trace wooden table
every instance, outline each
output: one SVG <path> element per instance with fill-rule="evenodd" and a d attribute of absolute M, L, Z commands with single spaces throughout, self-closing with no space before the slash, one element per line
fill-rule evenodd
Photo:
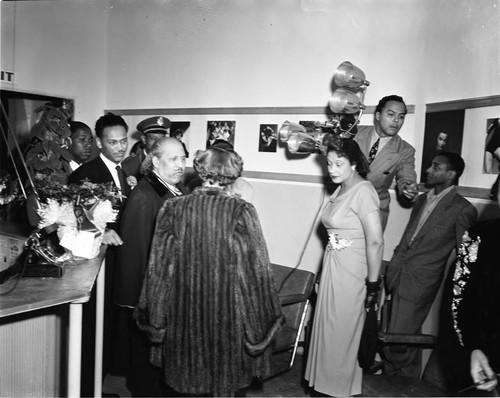
<path fill-rule="evenodd" d="M 95 396 L 100 397 L 102 386 L 102 355 L 103 335 L 104 289 L 105 247 L 104 245 L 98 257 L 90 260 L 74 260 L 65 264 L 64 276 L 60 278 L 21 278 L 14 290 L 6 295 L 0 296 L 0 319 L 22 313 L 33 312 L 55 306 L 69 304 L 69 310 L 68 397 L 80 397 L 81 369 L 82 325 L 82 305 L 89 300 L 94 284 L 97 280 L 96 313 L 96 336 L 94 392 Z M 0 294 L 9 291 L 18 279 L 14 278 L 0 286 Z M 0 233 L 4 232 L 3 224 Z"/>

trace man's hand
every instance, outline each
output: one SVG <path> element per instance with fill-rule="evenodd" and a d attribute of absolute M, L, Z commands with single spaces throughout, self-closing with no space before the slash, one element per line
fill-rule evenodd
<path fill-rule="evenodd" d="M 480 390 L 485 390 L 490 391 L 498 384 L 497 380 L 496 375 L 490 367 L 488 359 L 482 350 L 477 349 L 471 352 L 470 371 L 473 380 L 476 384 L 476 388 Z"/>
<path fill-rule="evenodd" d="M 403 195 L 408 199 L 413 201 L 416 197 L 418 193 L 418 184 L 414 182 L 415 183 L 407 184 L 406 185 L 402 190 Z"/>
<path fill-rule="evenodd" d="M 103 237 L 102 243 L 108 245 L 119 246 L 123 244 L 122 240 L 116 231 L 111 229 L 106 229 L 106 230 Z"/>

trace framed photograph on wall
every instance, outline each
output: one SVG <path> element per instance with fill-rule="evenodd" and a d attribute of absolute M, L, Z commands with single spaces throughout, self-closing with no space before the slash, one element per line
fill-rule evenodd
<path fill-rule="evenodd" d="M 178 139 L 182 144 L 186 153 L 186 157 L 189 157 L 189 151 L 186 142 L 189 142 L 188 135 L 189 135 L 188 130 L 190 125 L 190 121 L 172 121 L 170 128 L 170 136 Z"/>
<path fill-rule="evenodd" d="M 483 167 L 483 173 L 488 174 L 498 174 L 500 169 L 500 118 L 487 118 L 486 129 L 485 147 Z"/>
<path fill-rule="evenodd" d="M 277 131 L 278 127 L 277 124 L 260 124 L 259 133 L 259 152 L 277 152 Z"/>
<path fill-rule="evenodd" d="M 426 171 L 432 163 L 432 159 L 440 152 L 446 151 L 456 153 L 461 155 L 462 145 L 464 130 L 464 125 L 465 109 L 455 110 L 436 112 L 429 112 L 426 114 L 422 160 L 422 166 L 420 175 L 421 182 L 425 182 L 426 176 Z"/>
<path fill-rule="evenodd" d="M 207 137 L 206 148 L 213 144 L 216 140 L 224 140 L 230 142 L 234 147 L 235 129 L 235 121 L 207 121 Z"/>

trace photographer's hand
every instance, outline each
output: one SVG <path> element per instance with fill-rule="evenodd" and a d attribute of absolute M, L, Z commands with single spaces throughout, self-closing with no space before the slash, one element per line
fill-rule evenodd
<path fill-rule="evenodd" d="M 477 349 L 471 352 L 470 372 L 477 389 L 490 391 L 498 384 L 495 372 L 492 369 L 489 364 L 488 358 L 486 356 L 481 350 Z"/>

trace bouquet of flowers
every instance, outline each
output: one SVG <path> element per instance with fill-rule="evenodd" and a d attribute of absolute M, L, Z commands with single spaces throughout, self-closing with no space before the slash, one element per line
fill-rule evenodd
<path fill-rule="evenodd" d="M 77 257 L 92 258 L 98 256 L 104 232 L 107 224 L 116 221 L 118 212 L 112 206 L 120 197 L 119 190 L 111 183 L 97 184 L 86 181 L 81 185 L 65 185 L 52 182 L 44 185 L 38 180 L 37 185 L 40 198 L 40 207 L 37 212 L 41 219 L 38 225 L 39 229 L 57 222 L 59 226 L 58 233 L 60 244 Z M 40 178 L 35 175 L 35 179 Z"/>

